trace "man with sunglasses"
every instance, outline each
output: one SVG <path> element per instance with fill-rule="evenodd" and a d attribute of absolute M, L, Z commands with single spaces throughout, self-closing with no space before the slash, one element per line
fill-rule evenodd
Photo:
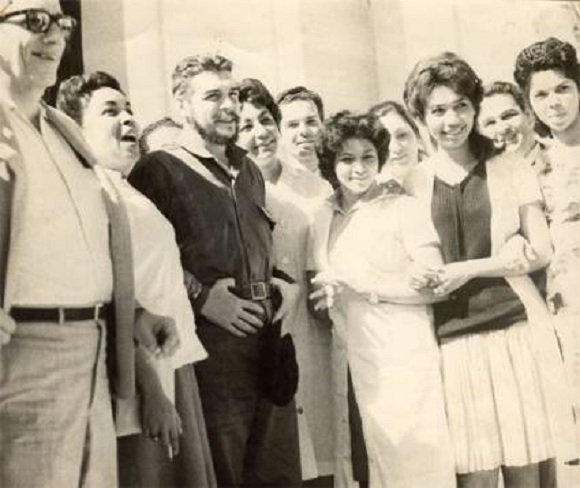
<path fill-rule="evenodd" d="M 56 82 L 56 72 L 76 20 L 62 14 L 58 0 L 0 0 L 0 486 L 72 487 L 77 486 L 113 487 L 117 484 L 115 441 L 105 355 L 105 330 L 114 341 L 109 353 L 112 359 L 114 389 L 117 396 L 132 396 L 134 387 L 134 339 L 158 356 L 172 354 L 178 343 L 174 323 L 135 307 L 130 241 L 127 217 L 121 200 L 99 178 L 97 166 L 76 125 L 67 117 L 40 101 L 45 90 Z"/>

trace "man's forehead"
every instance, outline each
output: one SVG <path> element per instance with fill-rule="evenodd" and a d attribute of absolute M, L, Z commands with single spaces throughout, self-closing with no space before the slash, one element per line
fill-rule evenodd
<path fill-rule="evenodd" d="M 221 71 L 217 72 L 213 71 L 205 71 L 193 77 L 190 82 L 192 87 L 197 91 L 200 90 L 209 90 L 214 89 L 229 88 L 237 85 L 236 81 L 233 78 L 231 72 L 227 71 Z"/>
<path fill-rule="evenodd" d="M 318 115 L 318 111 L 316 105 L 312 100 L 302 99 L 299 99 L 284 103 L 279 106 L 281 113 L 283 119 L 291 119 L 314 116 Z"/>
<path fill-rule="evenodd" d="M 496 93 L 483 99 L 481 104 L 480 113 L 497 112 L 502 111 L 506 109 L 511 109 L 514 107 L 519 107 L 513 96 L 511 94 L 501 93 Z"/>

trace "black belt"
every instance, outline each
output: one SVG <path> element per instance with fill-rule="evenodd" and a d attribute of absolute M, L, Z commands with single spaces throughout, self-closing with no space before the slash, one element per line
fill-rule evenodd
<path fill-rule="evenodd" d="M 265 300 L 271 298 L 273 286 L 268 282 L 253 282 L 247 284 L 239 285 L 235 287 L 235 294 L 240 298 L 248 300 L 256 300 L 254 301 Z"/>
<path fill-rule="evenodd" d="M 77 308 L 70 308 L 64 307 L 58 308 L 14 307 L 10 309 L 10 316 L 17 322 L 53 322 L 60 323 L 78 321 L 95 320 L 107 318 L 110 308 L 110 304 L 101 304 L 89 307 Z"/>

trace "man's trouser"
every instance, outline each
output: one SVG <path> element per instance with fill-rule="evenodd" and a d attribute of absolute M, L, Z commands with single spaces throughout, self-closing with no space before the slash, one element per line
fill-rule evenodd
<path fill-rule="evenodd" d="M 0 349 L 0 486 L 8 488 L 17 487 L 69 488 L 82 486 L 91 487 L 113 487 L 117 486 L 116 463 L 116 447 L 111 408 L 111 401 L 105 365 L 105 327 L 102 321 L 88 321 L 53 323 L 18 323 L 10 342 Z"/>
<path fill-rule="evenodd" d="M 218 326 L 209 323 L 200 316 L 197 332 L 210 357 L 196 365 L 196 370 L 217 480 L 220 486 L 300 486 L 301 476 L 296 410 L 294 402 L 285 407 L 276 407 L 263 396 L 259 368 L 259 335 L 238 338 Z"/>

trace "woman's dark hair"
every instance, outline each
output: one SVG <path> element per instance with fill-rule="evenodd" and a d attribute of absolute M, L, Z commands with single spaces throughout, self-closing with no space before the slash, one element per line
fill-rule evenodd
<path fill-rule="evenodd" d="M 351 139 L 362 139 L 370 141 L 377 150 L 379 171 L 387 160 L 390 138 L 388 132 L 374 114 L 369 113 L 357 115 L 347 110 L 337 113 L 325 121 L 318 143 L 319 166 L 321 174 L 335 189 L 339 187 L 335 169 L 337 156 L 346 140 Z"/>
<path fill-rule="evenodd" d="M 118 91 L 124 93 L 117 79 L 105 72 L 101 71 L 97 71 L 86 75 L 76 75 L 69 78 L 61 83 L 58 90 L 56 102 L 56 106 L 80 125 L 82 124 L 82 118 L 84 107 L 91 97 L 93 92 L 102 88 L 110 88 Z"/>
<path fill-rule="evenodd" d="M 406 107 L 412 116 L 424 122 L 427 101 L 433 89 L 438 86 L 445 86 L 462 96 L 468 98 L 475 110 L 475 120 L 478 116 L 483 95 L 483 89 L 481 80 L 469 64 L 456 54 L 451 52 L 445 52 L 420 61 L 415 65 L 405 83 L 403 96 Z M 495 153 L 492 141 L 478 133 L 475 123 L 468 139 L 471 151 L 478 160 L 485 160 Z"/>
<path fill-rule="evenodd" d="M 252 78 L 246 78 L 240 82 L 239 101 L 241 103 L 250 103 L 255 106 L 266 108 L 278 126 L 280 122 L 280 111 L 271 93 L 260 80 Z"/>
<path fill-rule="evenodd" d="M 580 65 L 577 58 L 577 54 L 575 49 L 570 43 L 562 41 L 553 37 L 551 37 L 542 41 L 532 44 L 521 51 L 516 58 L 514 73 L 514 78 L 516 82 L 525 94 L 529 95 L 530 82 L 532 76 L 535 72 L 553 70 L 558 71 L 567 78 L 573 80 L 580 90 Z"/>
<path fill-rule="evenodd" d="M 516 82 L 529 100 L 529 92 L 532 76 L 535 72 L 552 70 L 560 72 L 563 76 L 574 81 L 580 90 L 580 65 L 578 61 L 576 50 L 570 43 L 562 41 L 553 37 L 544 40 L 532 44 L 521 51 L 516 58 L 514 73 L 513 75 Z M 550 128 L 536 117 L 536 132 L 543 136 L 551 135 Z"/>
<path fill-rule="evenodd" d="M 381 118 L 391 112 L 396 112 L 411 128 L 417 137 L 421 139 L 421 136 L 417 125 L 410 115 L 401 104 L 395 101 L 390 100 L 374 105 L 369 109 L 369 113 L 374 114 L 377 118 Z"/>

